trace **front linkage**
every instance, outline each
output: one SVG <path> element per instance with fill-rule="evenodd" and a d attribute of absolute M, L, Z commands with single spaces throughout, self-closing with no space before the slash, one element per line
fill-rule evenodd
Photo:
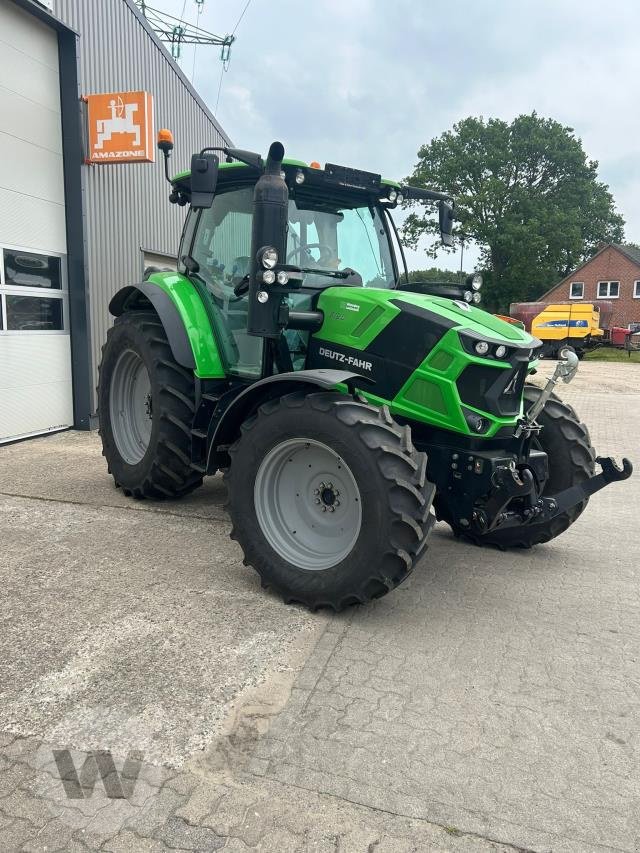
<path fill-rule="evenodd" d="M 623 458 L 623 468 L 619 467 L 612 457 L 597 457 L 596 462 L 603 468 L 599 474 L 550 496 L 540 496 L 535 478 L 530 469 L 523 467 L 519 468 L 514 464 L 508 467 L 500 466 L 495 470 L 492 481 L 495 486 L 483 507 L 475 509 L 473 513 L 473 527 L 477 533 L 485 534 L 497 529 L 505 529 L 511 527 L 519 527 L 524 524 L 549 522 L 556 517 L 583 503 L 592 495 L 611 483 L 627 479 L 632 474 L 633 466 L 627 458 Z M 521 509 L 517 511 L 508 511 L 508 506 L 516 497 L 522 500 Z"/>
<path fill-rule="evenodd" d="M 595 461 L 601 466 L 602 472 L 551 495 L 543 495 L 539 468 L 527 464 L 517 465 L 513 459 L 508 465 L 498 465 L 494 470 L 491 477 L 492 488 L 482 506 L 474 508 L 470 527 L 473 532 L 482 536 L 494 531 L 531 524 L 549 523 L 555 518 L 584 503 L 592 495 L 611 483 L 624 480 L 631 476 L 634 467 L 627 458 L 623 458 L 622 469 L 612 457 L 597 457 Z M 536 419 L 543 410 L 559 380 L 568 383 L 574 378 L 579 364 L 578 357 L 572 349 L 566 347 L 560 354 L 558 365 L 536 401 L 525 414 L 518 426 L 515 435 L 523 440 L 523 457 L 530 461 L 532 440 L 543 429 Z M 510 504 L 517 499 L 517 509 L 511 509 Z"/>

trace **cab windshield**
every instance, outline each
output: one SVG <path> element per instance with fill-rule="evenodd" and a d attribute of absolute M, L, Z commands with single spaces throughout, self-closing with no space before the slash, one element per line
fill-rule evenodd
<path fill-rule="evenodd" d="M 367 287 L 389 288 L 395 286 L 395 276 L 387 233 L 378 209 L 372 206 L 354 207 L 316 204 L 312 201 L 291 199 L 289 203 L 289 223 L 287 243 L 287 262 L 303 268 L 307 273 L 304 282 L 305 286 L 326 286 L 331 278 L 322 272 L 353 271 L 344 277 L 345 283 L 357 283 Z"/>
<path fill-rule="evenodd" d="M 388 236 L 379 209 L 373 206 L 353 206 L 292 197 L 289 202 L 287 245 L 285 262 L 302 268 L 305 272 L 304 287 L 325 287 L 335 284 L 354 284 L 367 287 L 390 288 L 395 286 L 395 274 Z M 217 194 L 212 208 L 203 211 L 199 221 L 192 251 L 203 278 L 217 287 L 230 288 L 249 272 L 253 201 L 253 188 L 245 186 Z"/>

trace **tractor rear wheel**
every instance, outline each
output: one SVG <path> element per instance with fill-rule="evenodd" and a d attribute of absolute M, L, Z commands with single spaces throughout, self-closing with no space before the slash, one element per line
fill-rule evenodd
<path fill-rule="evenodd" d="M 543 428 L 536 442 L 539 448 L 547 453 L 548 458 L 549 476 L 542 494 L 551 495 L 594 476 L 595 456 L 587 427 L 581 422 L 574 409 L 553 394 L 549 399 L 537 419 Z M 534 545 L 547 542 L 564 532 L 576 521 L 588 503 L 588 499 L 544 523 L 523 525 L 494 531 L 482 536 L 476 536 L 453 524 L 454 533 L 479 545 L 492 545 L 502 549 L 519 547 L 528 548 Z M 530 408 L 542 392 L 541 388 L 528 384 L 524 388 L 525 409 Z"/>
<path fill-rule="evenodd" d="M 99 429 L 105 457 L 116 484 L 126 494 L 138 498 L 164 499 L 181 497 L 201 485 L 203 477 L 191 467 L 191 429 L 195 408 L 195 380 L 192 372 L 178 364 L 173 357 L 162 323 L 156 313 L 135 311 L 122 314 L 108 331 L 99 371 L 98 401 Z"/>
<path fill-rule="evenodd" d="M 396 424 L 386 407 L 380 409 L 336 392 L 295 393 L 265 403 L 242 425 L 240 438 L 229 449 L 231 464 L 225 475 L 229 493 L 229 508 L 233 526 L 232 534 L 244 551 L 245 563 L 256 568 L 264 586 L 273 588 L 288 603 L 299 602 L 313 609 L 326 606 L 338 611 L 349 605 L 381 597 L 401 583 L 409 574 L 422 553 L 435 517 L 430 512 L 435 487 L 426 480 L 426 455 L 414 449 L 408 428 Z"/>

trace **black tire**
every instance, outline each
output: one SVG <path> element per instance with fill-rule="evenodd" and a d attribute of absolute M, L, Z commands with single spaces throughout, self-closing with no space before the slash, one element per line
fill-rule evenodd
<path fill-rule="evenodd" d="M 164 329 L 158 316 L 153 312 L 132 311 L 122 314 L 108 331 L 99 369 L 98 402 L 99 430 L 109 471 L 113 475 L 116 486 L 121 487 L 127 496 L 156 499 L 177 498 L 187 494 L 202 484 L 202 476 L 191 467 L 191 431 L 195 408 L 195 380 L 192 372 L 175 362 Z M 150 384 L 151 431 L 146 451 L 141 459 L 134 464 L 127 462 L 119 449 L 111 420 L 110 399 L 114 369 L 122 352 L 132 351 L 141 359 L 148 372 Z"/>
<path fill-rule="evenodd" d="M 592 446 L 587 427 L 580 421 L 574 409 L 562 401 L 554 394 L 549 399 L 537 420 L 543 427 L 538 439 L 540 448 L 548 454 L 549 476 L 543 494 L 551 495 L 589 478 L 594 475 L 596 454 Z M 550 541 L 568 529 L 577 519 L 586 507 L 588 499 L 554 518 L 550 522 L 520 526 L 498 530 L 483 536 L 474 535 L 455 525 L 451 525 L 456 534 L 479 545 L 491 545 L 503 549 L 519 547 L 526 548 Z M 527 383 L 524 389 L 525 408 L 529 408 L 538 398 L 543 390 Z"/>
<path fill-rule="evenodd" d="M 231 535 L 243 548 L 245 565 L 251 565 L 261 577 L 263 587 L 269 587 L 281 595 L 286 603 L 301 603 L 312 609 L 326 606 L 335 610 L 383 596 L 407 578 L 422 553 L 434 519 L 431 509 L 435 488 L 426 478 L 426 455 L 413 447 L 409 428 L 398 425 L 391 417 L 386 406 L 380 409 L 336 392 L 296 393 L 264 403 L 242 426 L 240 437 L 229 450 L 231 465 L 224 475 L 229 491 L 229 509 L 233 526 Z M 261 528 L 255 509 L 254 486 L 261 463 L 268 453 L 287 440 L 307 440 L 323 444 L 340 457 L 350 471 L 361 492 L 361 522 L 355 543 L 346 557 L 334 566 L 308 571 L 287 561 L 271 547 Z"/>

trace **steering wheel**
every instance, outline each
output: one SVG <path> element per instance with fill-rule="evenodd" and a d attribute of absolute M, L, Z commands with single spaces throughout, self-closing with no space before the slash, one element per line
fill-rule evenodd
<path fill-rule="evenodd" d="M 232 270 L 234 274 L 231 281 L 227 281 L 216 279 L 212 279 L 209 285 L 211 291 L 215 297 L 222 302 L 226 301 L 233 303 L 241 300 L 248 289 L 248 276 L 244 273 L 248 272 L 250 262 L 250 258 L 245 256 L 241 256 L 234 259 L 232 266 Z M 247 286 L 245 291 L 241 292 L 240 284 L 244 282 L 247 278 Z"/>
<path fill-rule="evenodd" d="M 301 246 L 295 248 L 287 255 L 286 262 L 289 263 L 294 256 L 298 254 L 301 260 L 303 251 L 308 252 L 309 249 L 316 248 L 322 250 L 327 250 L 332 255 L 334 255 L 334 249 L 327 244 L 318 242 L 314 243 L 308 243 L 304 248 Z M 310 260 L 317 264 L 317 262 L 310 256 Z"/>

